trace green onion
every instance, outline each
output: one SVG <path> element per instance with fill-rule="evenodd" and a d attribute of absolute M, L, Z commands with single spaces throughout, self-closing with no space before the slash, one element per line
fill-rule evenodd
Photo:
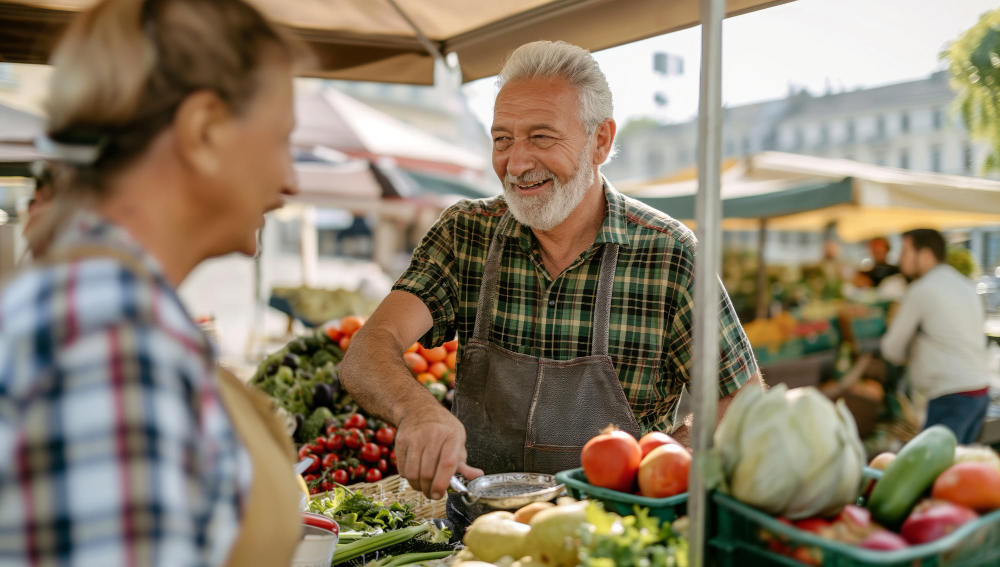
<path fill-rule="evenodd" d="M 338 545 L 333 560 L 334 565 L 354 559 L 367 553 L 371 553 L 387 547 L 407 541 L 429 531 L 429 527 L 426 523 L 422 525 L 391 531 L 354 542 L 342 547 Z"/>
<path fill-rule="evenodd" d="M 398 567 L 420 563 L 422 562 L 443 559 L 450 556 L 455 552 L 437 552 L 404 554 L 391 559 L 384 567 Z"/>

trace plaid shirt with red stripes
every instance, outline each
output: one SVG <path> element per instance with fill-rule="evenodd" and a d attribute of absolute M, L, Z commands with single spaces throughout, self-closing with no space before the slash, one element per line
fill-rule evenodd
<path fill-rule="evenodd" d="M 235 537 L 252 475 L 249 458 L 230 423 L 216 390 L 213 347 L 188 314 L 156 262 L 122 229 L 88 213 L 80 213 L 53 246 L 54 251 L 82 245 L 110 248 L 132 255 L 150 272 L 142 276 L 112 258 L 94 258 L 43 266 L 22 273 L 4 287 L 0 299 L 0 565 L 144 566 L 163 565 L 205 566 L 223 564 Z"/>

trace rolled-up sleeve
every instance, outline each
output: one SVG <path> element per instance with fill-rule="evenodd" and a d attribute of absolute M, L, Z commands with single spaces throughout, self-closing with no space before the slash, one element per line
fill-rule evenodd
<path fill-rule="evenodd" d="M 445 211 L 440 218 L 422 239 L 412 256 L 411 264 L 394 285 L 393 290 L 405 291 L 416 296 L 426 305 L 432 316 L 433 324 L 431 330 L 420 339 L 421 344 L 428 348 L 434 347 L 454 338 L 456 323 L 456 311 L 458 303 L 458 284 L 456 270 L 456 258 L 454 240 L 454 226 L 458 209 L 454 207 Z"/>

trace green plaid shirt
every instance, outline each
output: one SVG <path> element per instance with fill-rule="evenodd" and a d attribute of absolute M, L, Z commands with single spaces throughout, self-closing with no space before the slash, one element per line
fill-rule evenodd
<path fill-rule="evenodd" d="M 606 182 L 607 211 L 602 229 L 594 243 L 556 279 L 546 272 L 533 232 L 516 221 L 508 224 L 507 241 L 502 258 L 490 339 L 493 344 L 517 353 L 555 360 L 565 360 L 590 355 L 597 280 L 604 243 L 620 244 L 611 310 L 610 353 L 624 390 L 643 432 L 662 429 L 673 423 L 682 387 L 689 383 L 692 360 L 693 285 L 695 238 L 689 229 L 671 217 L 622 195 Z M 445 211 L 414 251 L 411 265 L 393 288 L 414 294 L 427 305 L 434 319 L 433 328 L 420 340 L 427 348 L 459 336 L 460 352 L 472 335 L 484 266 L 489 245 L 507 208 L 502 196 L 487 200 L 463 201 Z M 732 394 L 758 371 L 753 352 L 726 293 L 721 298 L 720 389 L 722 396 Z"/>

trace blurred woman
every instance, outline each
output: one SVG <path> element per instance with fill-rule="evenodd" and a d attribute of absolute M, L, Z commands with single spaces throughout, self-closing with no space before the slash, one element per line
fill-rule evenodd
<path fill-rule="evenodd" d="M 75 20 L 52 58 L 55 68 L 48 105 L 49 126 L 45 146 L 64 163 L 53 203 L 30 229 L 32 242 L 51 242 L 44 256 L 0 292 L 0 559 L 4 565 L 142 566 L 151 565 L 289 565 L 301 528 L 290 444 L 262 401 L 230 375 L 217 374 L 213 349 L 183 307 L 175 288 L 203 260 L 233 252 L 253 253 L 265 213 L 281 206 L 283 196 L 291 193 L 289 138 L 294 125 L 292 83 L 296 48 L 256 10 L 242 0 L 102 0 Z"/>

